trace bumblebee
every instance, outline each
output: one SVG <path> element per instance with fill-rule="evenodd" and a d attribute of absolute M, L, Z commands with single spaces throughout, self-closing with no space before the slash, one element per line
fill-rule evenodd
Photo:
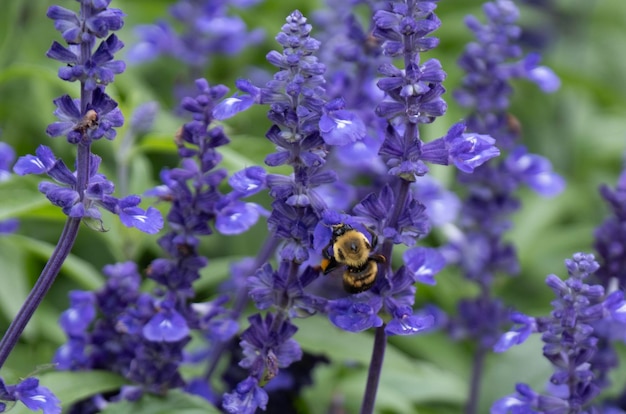
<path fill-rule="evenodd" d="M 362 292 L 371 288 L 375 282 L 378 271 L 378 263 L 383 263 L 386 261 L 383 255 L 371 254 L 377 243 L 377 236 L 369 229 L 367 229 L 372 238 L 371 245 L 366 235 L 347 224 L 334 225 L 331 240 L 328 246 L 323 250 L 324 258 L 320 267 L 325 275 L 340 266 L 347 266 L 343 274 L 343 285 L 345 290 L 349 293 L 357 293 Z"/>

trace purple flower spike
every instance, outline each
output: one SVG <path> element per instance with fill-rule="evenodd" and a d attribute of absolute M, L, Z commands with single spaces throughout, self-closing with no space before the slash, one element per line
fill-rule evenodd
<path fill-rule="evenodd" d="M 243 92 L 242 94 L 236 93 L 231 97 L 225 99 L 217 105 L 213 111 L 213 116 L 218 120 L 224 120 L 230 118 L 238 113 L 246 110 L 254 104 L 259 102 L 261 93 L 261 89 L 253 85 L 249 81 L 242 79 L 236 80 L 236 85 L 239 90 Z"/>
<path fill-rule="evenodd" d="M 591 254 L 577 253 L 565 262 L 569 277 L 564 281 L 554 275 L 547 276 L 546 282 L 555 294 L 556 298 L 552 303 L 554 309 L 548 317 L 530 318 L 518 313 L 512 315 L 512 321 L 522 326 L 504 335 L 496 346 L 497 351 L 505 350 L 510 346 L 523 342 L 530 332 L 540 332 L 544 343 L 543 354 L 553 365 L 554 371 L 549 380 L 552 386 L 548 388 L 548 394 L 537 394 L 524 384 L 517 384 L 517 394 L 500 400 L 495 403 L 492 412 L 507 413 L 509 408 L 521 406 L 533 411 L 511 411 L 515 412 L 567 412 L 578 411 L 580 407 L 590 406 L 590 402 L 599 394 L 602 386 L 606 386 L 605 377 L 609 364 L 599 355 L 603 324 L 611 322 L 611 309 L 621 309 L 626 304 L 622 292 L 605 296 L 603 287 L 596 285 L 587 285 L 584 280 L 590 279 L 599 266 Z"/>
<path fill-rule="evenodd" d="M 263 32 L 259 30 L 247 31 L 246 25 L 240 17 L 229 14 L 231 10 L 224 1 L 213 2 L 209 5 L 202 1 L 179 0 L 170 7 L 170 15 L 177 21 L 172 23 L 159 21 L 151 25 L 141 25 L 135 28 L 136 36 L 141 40 L 129 50 L 129 60 L 134 63 L 139 63 L 149 61 L 161 56 L 171 56 L 185 64 L 194 67 L 199 71 L 206 68 L 211 56 L 222 54 L 232 55 L 238 53 L 245 47 L 259 42 L 263 37 Z M 248 7 L 255 2 L 251 0 L 247 1 L 240 0 L 236 2 L 229 2 L 228 6 L 243 7 Z M 183 28 L 181 33 L 177 32 L 174 27 Z"/>

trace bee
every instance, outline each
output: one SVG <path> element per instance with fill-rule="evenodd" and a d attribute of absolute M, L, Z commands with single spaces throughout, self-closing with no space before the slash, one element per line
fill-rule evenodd
<path fill-rule="evenodd" d="M 371 254 L 377 243 L 377 236 L 371 229 L 367 229 L 373 241 L 370 243 L 366 235 L 347 224 L 333 225 L 332 239 L 323 252 L 324 258 L 320 266 L 324 274 L 328 274 L 339 266 L 346 266 L 343 276 L 343 287 L 349 293 L 358 293 L 370 289 L 375 282 L 378 271 L 378 264 L 386 261 L 383 255 Z"/>
<path fill-rule="evenodd" d="M 98 126 L 98 115 L 96 111 L 91 108 L 83 117 L 80 122 L 77 123 L 73 130 L 77 131 L 83 135 L 88 131 L 86 130 L 92 129 Z"/>

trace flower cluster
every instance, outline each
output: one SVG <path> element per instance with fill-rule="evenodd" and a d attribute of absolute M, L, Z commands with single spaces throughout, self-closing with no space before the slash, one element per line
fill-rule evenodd
<path fill-rule="evenodd" d="M 272 211 L 268 219 L 269 230 L 281 242 L 278 251 L 280 263 L 275 271 L 269 264 L 263 265 L 248 281 L 251 296 L 259 309 L 274 308 L 266 316 L 254 315 L 249 318 L 250 326 L 243 332 L 241 344 L 245 357 L 239 365 L 249 369 L 248 377 L 237 385 L 233 392 L 225 394 L 223 407 L 229 412 L 254 412 L 258 406 L 265 409 L 267 402 L 267 392 L 260 387 L 277 376 L 279 368 L 285 368 L 302 357 L 302 352 L 298 344 L 291 338 L 297 329 L 290 320 L 300 308 L 309 314 L 323 309 L 323 303 L 304 293 L 303 289 L 317 277 L 318 273 L 302 264 L 308 260 L 312 249 L 311 240 L 315 226 L 326 207 L 323 197 L 319 195 L 316 188 L 322 184 L 334 181 L 336 174 L 323 168 L 327 151 L 326 146 L 338 141 L 351 140 L 361 132 L 352 115 L 342 109 L 340 100 L 328 102 L 324 94 L 324 65 L 318 62 L 314 54 L 319 47 L 319 42 L 310 36 L 311 26 L 298 10 L 288 16 L 276 40 L 283 48 L 283 52 L 271 51 L 266 59 L 280 70 L 264 88 L 256 88 L 246 81 L 239 81 L 238 86 L 243 93 L 226 100 L 215 110 L 218 118 L 227 118 L 255 103 L 271 105 L 267 117 L 274 123 L 265 136 L 276 145 L 277 152 L 266 156 L 265 161 L 268 166 L 290 165 L 294 173 L 289 176 L 270 174 L 266 177 L 269 193 L 273 198 Z"/>
<path fill-rule="evenodd" d="M 170 389 L 183 387 L 187 384 L 178 370 L 184 359 L 183 350 L 189 341 L 192 330 L 200 331 L 210 342 L 223 342 L 229 340 L 239 328 L 222 306 L 228 298 L 221 297 L 211 302 L 189 303 L 196 296 L 191 284 L 200 277 L 199 271 L 209 263 L 198 251 L 201 236 L 212 234 L 211 224 L 223 234 L 236 234 L 246 230 L 255 223 L 259 215 L 259 209 L 254 203 L 246 203 L 240 200 L 265 188 L 265 173 L 257 167 L 250 167 L 235 174 L 229 180 L 233 191 L 225 195 L 219 191 L 219 186 L 226 177 L 226 171 L 218 168 L 222 156 L 215 149 L 229 142 L 222 128 L 212 125 L 212 114 L 215 104 L 228 90 L 222 86 L 210 86 L 203 78 L 196 82 L 199 92 L 196 98 L 185 98 L 182 104 L 195 118 L 180 129 L 175 139 L 182 162 L 179 168 L 163 170 L 161 174 L 163 184 L 147 193 L 172 204 L 167 217 L 169 231 L 159 239 L 159 244 L 168 257 L 154 259 L 147 269 L 147 276 L 160 286 L 150 294 L 140 292 L 140 279 L 135 263 L 129 262 L 105 267 L 104 272 L 108 277 L 106 286 L 96 293 L 76 291 L 71 294 L 71 307 L 62 315 L 61 324 L 69 340 L 57 353 L 55 361 L 61 369 L 81 370 L 88 369 L 108 369 L 123 375 L 140 386 L 139 390 L 162 394 Z M 121 354 L 114 364 L 107 364 L 112 352 Z M 113 400 L 127 397 L 128 389 L 123 389 Z M 95 402 L 91 399 L 82 403 L 89 406 Z M 96 308 L 100 317 L 95 319 Z M 99 398 L 100 405 L 106 402 Z"/>
<path fill-rule="evenodd" d="M 518 143 L 521 131 L 519 123 L 509 112 L 509 99 L 512 92 L 511 79 L 520 78 L 536 82 L 545 91 L 554 91 L 560 83 L 551 70 L 537 65 L 539 55 L 531 54 L 524 56 L 519 45 L 521 30 L 516 24 L 520 12 L 511 0 L 496 0 L 482 5 L 487 21 L 484 25 L 474 16 L 467 16 L 465 22 L 477 40 L 467 45 L 459 61 L 460 67 L 466 72 L 461 88 L 454 92 L 454 96 L 460 105 L 470 110 L 466 125 L 470 131 L 490 135 L 505 154 L 501 160 L 493 160 L 482 165 L 470 175 L 460 173 L 457 180 L 468 190 L 459 214 L 458 229 L 449 224 L 447 231 L 449 242 L 441 250 L 447 262 L 457 264 L 467 279 L 477 284 L 480 292 L 476 297 L 463 299 L 458 304 L 458 315 L 450 319 L 448 328 L 453 338 L 471 338 L 478 343 L 474 357 L 474 376 L 481 372 L 485 354 L 496 342 L 508 320 L 508 311 L 500 299 L 492 296 L 491 288 L 495 274 L 516 275 L 519 271 L 515 247 L 503 237 L 510 226 L 510 216 L 519 209 L 520 203 L 514 193 L 524 183 L 543 196 L 557 195 L 564 186 L 563 180 L 553 172 L 549 160 L 530 153 Z M 473 377 L 468 406 L 474 411 L 481 379 Z"/>
<path fill-rule="evenodd" d="M 598 348 L 598 336 L 594 326 L 600 321 L 614 321 L 622 325 L 626 320 L 626 305 L 622 291 L 615 291 L 607 294 L 601 285 L 592 285 L 585 283 L 600 267 L 591 254 L 578 253 L 565 262 L 569 277 L 565 281 L 554 275 L 549 275 L 546 279 L 546 283 L 556 295 L 556 299 L 551 303 L 554 309 L 548 317 L 531 317 L 515 312 L 510 319 L 517 325 L 513 330 L 503 335 L 494 348 L 497 352 L 501 352 L 526 340 L 531 333 L 537 332 L 542 334 L 542 339 L 544 343 L 543 354 L 554 366 L 555 372 L 550 378 L 549 394 L 540 394 L 525 384 L 517 384 L 516 389 L 517 393 L 497 401 L 490 410 L 494 414 L 533 412 L 593 412 L 590 405 L 601 389 L 598 380 L 599 376 L 597 370 L 605 368 L 594 364 L 594 357 Z"/>
<path fill-rule="evenodd" d="M 600 193 L 607 203 L 612 213 L 595 231 L 595 237 L 594 246 L 600 257 L 600 268 L 596 274 L 601 279 L 603 286 L 608 287 L 613 279 L 617 280 L 619 286 L 622 290 L 626 284 L 622 270 L 626 264 L 626 235 L 623 224 L 626 219 L 626 173 L 622 172 L 614 190 L 605 185 L 600 188 Z"/>
<path fill-rule="evenodd" d="M 58 75 L 63 81 L 80 83 L 80 99 L 72 99 L 68 94 L 54 100 L 58 121 L 49 125 L 46 132 L 51 137 L 66 136 L 68 142 L 76 146 L 76 171 L 72 173 L 62 160 L 56 158 L 51 149 L 44 145 L 39 146 L 35 156 L 29 155 L 19 158 L 13 170 L 20 175 L 45 173 L 60 184 L 48 182 L 40 183 L 39 188 L 55 206 L 59 206 L 68 217 L 61 237 L 31 292 L 0 342 L 0 366 L 3 365 L 29 320 L 51 287 L 65 259 L 69 254 L 77 236 L 80 224 L 83 220 L 102 230 L 100 207 L 118 215 L 124 225 L 136 227 L 147 233 L 156 233 L 162 226 L 162 217 L 156 209 L 151 208 L 146 211 L 138 207 L 141 200 L 138 196 L 130 196 L 120 199 L 113 197 L 114 184 L 103 175 L 98 173 L 100 158 L 91 153 L 92 142 L 101 138 L 112 139 L 117 135 L 114 128 L 122 125 L 123 119 L 116 102 L 103 91 L 125 67 L 123 62 L 114 60 L 114 54 L 122 48 L 123 44 L 112 32 L 123 27 L 122 10 L 107 7 L 111 0 L 96 1 L 80 0 L 80 13 L 57 6 L 50 6 L 47 16 L 54 20 L 56 29 L 61 32 L 67 46 L 54 41 L 46 56 L 65 64 L 59 70 Z M 49 391 L 41 391 L 36 380 L 30 379 L 15 386 L 5 387 L 5 396 L 9 401 L 22 400 L 28 407 L 43 408 L 48 412 L 58 412 L 47 405 L 51 400 Z M 34 396 L 40 400 L 39 406 L 28 399 Z"/>
<path fill-rule="evenodd" d="M 116 137 L 125 120 L 108 86 L 126 67 L 116 57 L 125 45 L 113 33 L 124 26 L 123 11 L 108 7 L 112 0 L 79 0 L 79 13 L 54 5 L 47 10 L 66 44 L 54 42 L 46 55 L 62 64 L 58 77 L 79 86 L 79 99 L 66 94 L 54 100 L 56 121 L 46 127 L 49 137 L 63 137 L 77 152 L 72 166 L 43 144 L 13 165 L 14 151 L 0 142 L 0 182 L 11 168 L 19 175 L 46 174 L 51 180 L 39 184 L 39 190 L 67 216 L 63 234 L 25 303 L 0 341 L 0 369 L 71 251 L 82 223 L 104 232 L 104 210 L 118 216 L 123 225 L 154 235 L 167 225 L 157 242 L 160 253 L 150 250 L 138 258 L 134 249 L 119 252 L 125 261 L 103 267 L 104 285 L 93 291 L 73 290 L 58 322 L 67 338 L 52 360 L 63 378 L 91 377 L 86 371 L 110 371 L 125 382 L 118 388 L 90 394 L 68 407 L 69 412 L 90 414 L 155 401 L 170 403 L 175 399 L 232 413 L 301 411 L 301 389 L 319 375 L 337 375 L 336 371 L 312 372 L 318 364 L 344 358 L 346 348 L 334 346 L 315 356 L 308 347 L 316 345 L 300 318 L 319 317 L 343 337 L 369 330 L 374 342 L 361 405 L 362 414 L 373 414 L 385 359 L 403 361 L 405 355 L 386 355 L 389 337 L 414 335 L 445 326 L 452 337 L 475 340 L 465 414 L 477 414 L 486 357 L 523 342 L 533 333 L 542 333 L 543 354 L 555 368 L 545 392 L 520 382 L 514 394 L 494 402 L 491 413 L 618 413 L 619 400 L 600 406 L 596 397 L 610 382 L 608 372 L 618 364 L 613 342 L 626 338 L 626 307 L 622 287 L 625 172 L 614 190 L 603 186 L 601 193 L 615 214 L 596 230 L 596 246 L 602 259 L 600 266 L 591 255 L 577 253 L 567 262 L 568 280 L 551 275 L 545 280 L 556 296 L 548 317 L 532 317 L 506 308 L 493 289 L 495 276 L 520 272 L 514 245 L 506 240 L 512 216 L 522 205 L 515 191 L 524 186 L 543 196 L 554 196 L 565 187 L 548 160 L 520 146 L 521 124 L 509 111 L 514 79 L 530 80 L 546 93 L 558 89 L 559 81 L 534 53 L 524 54 L 515 0 L 484 0 L 485 23 L 470 15 L 465 21 L 476 40 L 467 45 L 458 62 L 465 75 L 454 97 L 468 113 L 466 120 L 451 122 L 436 139 L 425 130 L 447 112 L 444 64 L 426 57 L 440 42 L 433 34 L 442 24 L 436 12 L 438 0 L 410 0 L 327 2 L 326 10 L 312 14 L 316 29 L 298 9 L 290 13 L 275 38 L 279 46 L 265 57 L 276 73 L 262 86 L 255 80 L 237 79 L 235 93 L 202 78 L 216 55 L 234 55 L 262 39 L 260 30 L 248 31 L 243 18 L 234 16 L 232 7 L 254 7 L 260 0 L 177 0 L 169 9 L 174 21 L 136 27 L 140 40 L 130 51 L 129 61 L 144 62 L 164 54 L 178 61 L 185 87 L 172 86 L 180 101 L 176 114 L 190 117 L 169 142 L 181 162 L 160 170 L 160 184 L 144 193 L 167 209 L 165 221 L 156 207 L 141 208 L 142 197 L 129 194 L 131 163 L 134 171 L 135 138 L 151 130 L 158 108 L 154 102 L 138 107 L 115 150 L 116 185 L 99 171 L 107 161 L 91 151 Z M 236 153 L 223 123 L 257 105 L 265 105 L 269 122 L 265 133 L 267 152 L 253 155 L 266 164 L 229 172 L 223 158 Z M 417 307 L 417 285 L 436 285 L 436 275 L 447 265 L 456 265 L 478 294 L 447 305 L 457 306 L 458 316 L 445 316 L 433 306 Z M 0 377 L 0 413 L 18 402 L 47 414 L 60 414 L 60 400 L 31 377 L 10 384 Z M 432 165 L 453 166 L 465 198 L 446 191 L 431 173 Z M 246 235 L 245 243 L 231 251 L 230 242 L 213 250 L 223 237 Z M 141 142 L 141 151 L 161 144 L 157 133 Z M 351 409 L 350 403 L 329 401 L 331 411 Z M 15 230 L 15 221 L 0 222 L 0 234 Z M 267 221 L 267 237 L 258 237 L 258 221 Z M 252 67 L 246 75 L 258 79 L 260 70 Z M 434 247 L 439 236 L 448 236 L 443 247 Z M 248 257 L 244 249 L 256 243 L 258 248 Z M 435 225 L 443 230 L 425 241 Z M 265 208 L 252 201 L 266 200 Z M 502 326 L 514 326 L 504 335 Z"/>
<path fill-rule="evenodd" d="M 97 223 L 97 228 L 103 231 L 100 207 L 119 216 L 120 220 L 125 226 L 132 227 L 153 235 L 161 229 L 163 221 L 159 211 L 150 206 L 146 211 L 137 206 L 141 201 L 140 196 L 132 195 L 119 199 L 113 196 L 114 184 L 97 171 L 102 159 L 96 155 L 89 153 L 89 163 L 90 167 L 87 185 L 83 192 L 79 191 L 79 187 L 77 175 L 71 172 L 61 159 L 57 159 L 51 149 L 43 144 L 36 151 L 36 155 L 28 155 L 19 158 L 13 170 L 19 175 L 34 174 L 45 174 L 59 183 L 43 182 L 39 184 L 39 190 L 55 205 L 61 208 L 68 217 L 87 220 Z"/>
<path fill-rule="evenodd" d="M 133 195 L 119 199 L 113 196 L 114 184 L 98 171 L 101 158 L 91 153 L 91 142 L 103 138 L 111 140 L 117 135 L 114 128 L 122 126 L 124 120 L 116 102 L 104 92 L 105 86 L 113 81 L 115 75 L 124 72 L 125 62 L 114 60 L 114 55 L 125 45 L 111 31 L 119 30 L 123 25 L 123 14 L 120 9 L 108 8 L 109 0 L 96 4 L 85 1 L 79 14 L 59 6 L 51 6 L 47 16 L 55 21 L 55 25 L 67 43 L 67 47 L 54 41 L 46 56 L 68 65 L 59 69 L 59 78 L 69 82 L 81 82 L 81 99 L 73 99 L 68 95 L 55 99 L 55 114 L 59 120 L 49 125 L 46 132 L 50 137 L 65 136 L 69 143 L 77 145 L 78 153 L 75 172 L 70 171 L 62 160 L 56 158 L 49 147 L 41 145 L 34 155 L 21 156 L 13 169 L 18 175 L 37 174 L 46 174 L 58 183 L 42 182 L 38 188 L 55 205 L 61 208 L 68 217 L 89 220 L 97 228 L 103 231 L 100 207 L 118 216 L 124 225 L 152 234 L 160 230 L 163 224 L 160 213 L 152 207 L 145 211 L 139 207 L 140 197 Z"/>
<path fill-rule="evenodd" d="M 233 4 L 239 7 L 250 7 L 260 0 L 241 0 L 234 2 L 221 0 L 217 1 L 197 0 L 180 0 L 170 7 L 170 15 L 186 30 L 180 34 L 176 33 L 175 28 L 166 21 L 160 21 L 156 24 L 150 25 L 141 25 L 136 27 L 136 34 L 141 40 L 134 45 L 129 54 L 129 60 L 133 62 L 143 62 L 151 60 L 161 55 L 170 55 L 183 62 L 194 67 L 204 67 L 212 56 L 219 54 L 235 55 L 245 47 L 258 42 L 262 37 L 262 32 L 258 30 L 246 33 L 246 24 L 239 16 L 228 16 L 228 7 Z"/>
<path fill-rule="evenodd" d="M 474 134 L 464 134 L 464 124 L 454 125 L 444 137 L 425 143 L 420 138 L 418 125 L 431 122 L 445 112 L 446 105 L 441 96 L 445 90 L 441 84 L 445 76 L 438 61 L 431 59 L 420 65 L 420 54 L 435 47 L 439 41 L 429 36 L 441 24 L 433 11 L 435 7 L 434 2 L 409 1 L 392 3 L 374 13 L 373 37 L 380 42 L 383 55 L 390 57 L 403 56 L 407 67 L 402 71 L 388 62 L 380 66 L 383 77 L 377 83 L 385 97 L 376 108 L 376 114 L 386 121 L 386 126 L 380 130 L 383 140 L 378 153 L 387 170 L 382 178 L 384 185 L 373 188 L 353 209 L 354 217 L 350 218 L 328 215 L 321 224 L 326 227 L 350 219 L 384 237 L 381 254 L 390 259 L 393 245 L 401 243 L 412 246 L 431 229 L 424 205 L 413 196 L 416 192 L 411 189 L 413 183 L 428 172 L 425 162 L 447 165 L 452 163 L 471 172 L 478 165 L 498 154 L 490 137 Z M 392 272 L 390 261 L 382 267 L 376 285 L 359 299 L 349 298 L 331 302 L 329 316 L 341 328 L 353 331 L 382 326 L 382 320 L 376 315 L 383 308 L 393 318 L 384 327 L 386 334 L 413 334 L 433 324 L 433 318 L 414 315 L 412 307 L 415 293 L 414 283 L 418 281 L 434 284 L 433 275 L 444 266 L 440 256 L 435 250 L 416 247 L 405 254 L 405 265 Z M 316 234 L 316 240 L 328 240 L 320 229 L 321 237 Z"/>

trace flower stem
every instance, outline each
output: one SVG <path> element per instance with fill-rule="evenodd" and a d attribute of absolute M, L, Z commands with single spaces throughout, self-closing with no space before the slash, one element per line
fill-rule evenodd
<path fill-rule="evenodd" d="M 385 330 L 385 326 L 384 324 L 376 329 L 372 356 L 368 372 L 368 377 L 363 402 L 360 413 L 363 414 L 373 414 L 375 401 L 383 363 L 387 340 Z"/>
<path fill-rule="evenodd" d="M 469 393 L 464 412 L 466 414 L 477 414 L 478 397 L 479 398 L 484 363 L 487 351 L 484 347 L 479 344 L 478 348 L 474 354 Z"/>
<path fill-rule="evenodd" d="M 385 324 L 376 329 L 374 345 L 368 373 L 368 378 L 365 391 L 363 403 L 361 409 L 361 414 L 368 414 L 373 412 L 376 395 L 386 348 L 386 341 Z M 389 220 L 389 226 L 395 226 L 405 205 L 407 199 L 410 183 L 402 179 L 399 184 L 397 192 L 395 204 Z M 391 258 L 393 246 L 392 240 L 387 239 L 383 244 L 382 253 L 385 257 Z M 385 274 L 391 274 L 391 261 L 388 259 Z"/>
<path fill-rule="evenodd" d="M 58 243 L 23 305 L 5 333 L 0 343 L 0 367 L 3 366 L 10 353 L 15 346 L 19 338 L 35 311 L 41 303 L 52 285 L 61 268 L 63 263 L 69 254 L 73 246 L 76 239 L 81 221 L 81 218 L 68 218 Z"/>

